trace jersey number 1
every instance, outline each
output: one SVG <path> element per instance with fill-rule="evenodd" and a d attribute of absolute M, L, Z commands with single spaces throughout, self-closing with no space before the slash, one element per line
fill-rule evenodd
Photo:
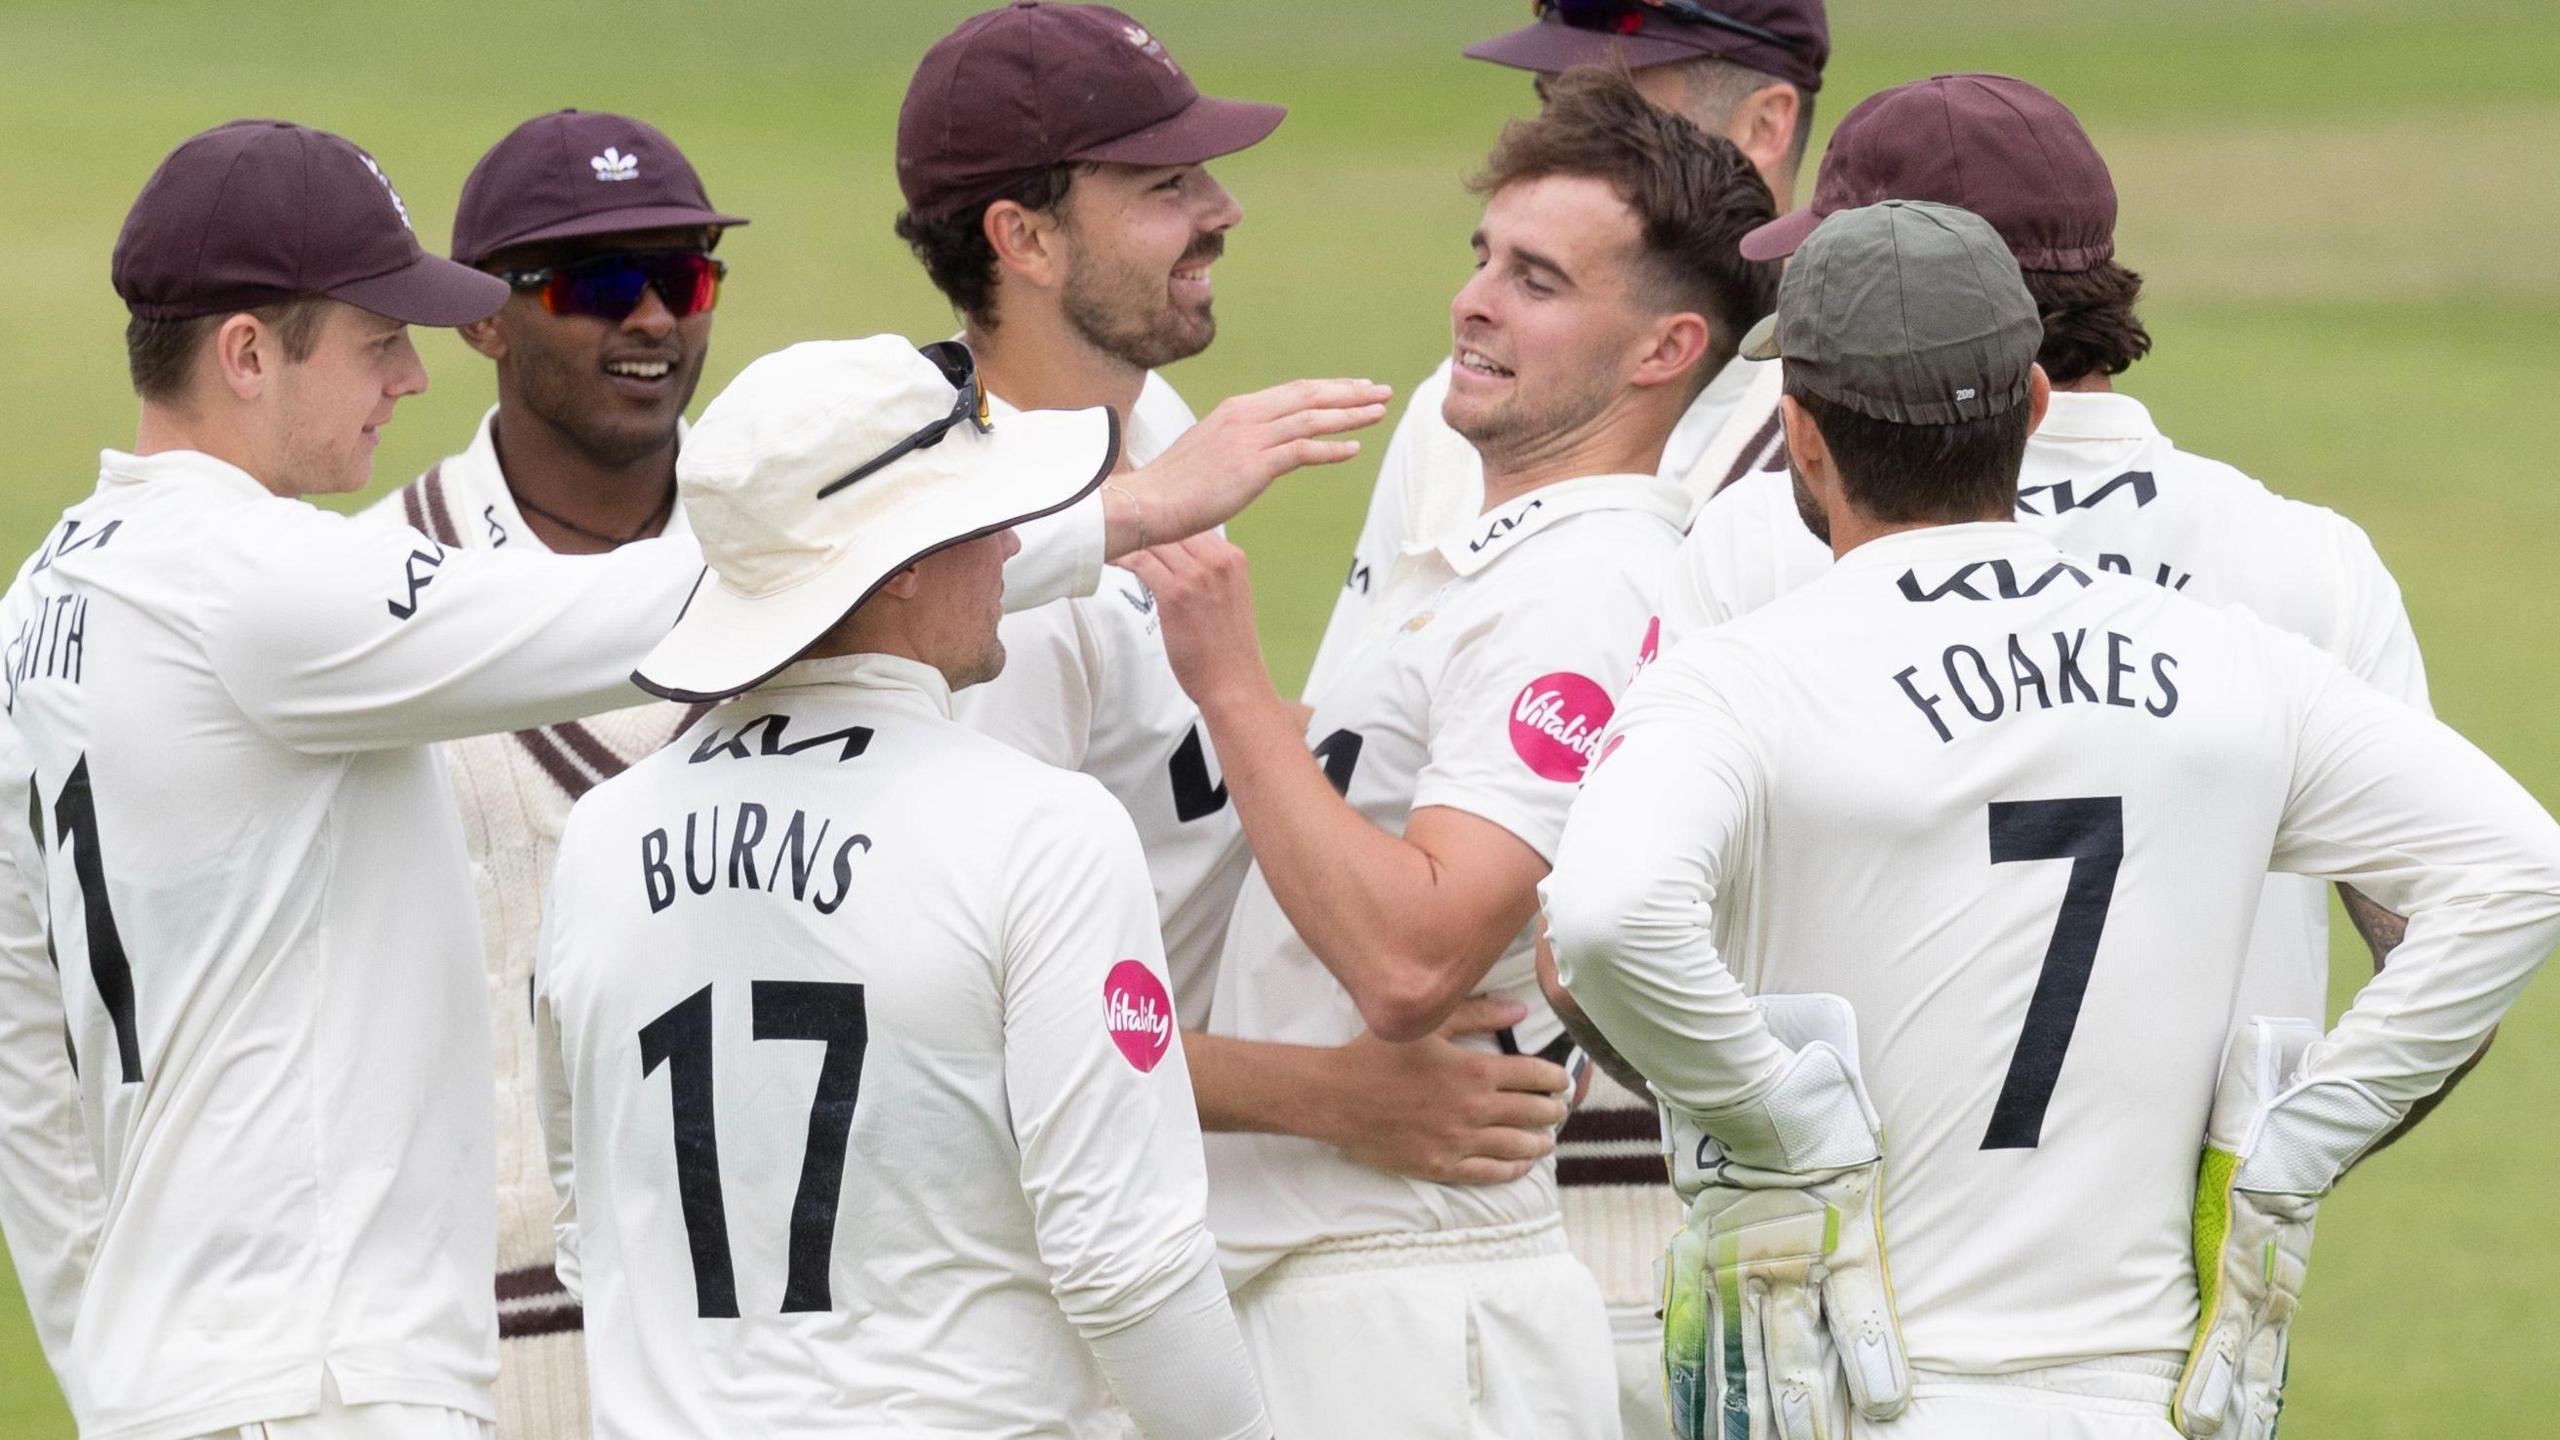
<path fill-rule="evenodd" d="M 137 1084 L 143 1081 L 134 986 L 130 964 L 109 900 L 88 761 L 84 754 L 75 764 L 54 801 L 55 839 L 68 854 L 78 895 L 91 974 L 108 1014 L 116 1042 L 121 1084 Z M 48 849 L 48 833 L 34 776 L 30 775 L 29 818 L 40 856 Z M 59 967 L 48 903 L 46 923 L 48 953 Z M 71 1063 L 78 1066 L 75 1048 Z"/>
<path fill-rule="evenodd" d="M 2025 1023 L 1983 1141 L 1981 1149 L 2035 1148 L 2067 1052 L 2099 947 L 2123 853 L 2123 821 L 2121 796 L 1992 803 L 1989 810 L 1990 857 L 1994 864 L 2065 858 L 2072 862 L 2060 910 L 2026 1014 Z"/>
<path fill-rule="evenodd" d="M 788 1266 L 782 1312 L 823 1312 L 832 1308 L 830 1273 L 839 1196 L 868 1037 L 863 986 L 854 983 L 755 981 L 751 986 L 753 1039 L 820 1041 L 826 1046 L 808 1122 L 804 1157 L 791 1219 Z M 643 1078 L 668 1066 L 679 1199 L 690 1249 L 699 1316 L 737 1319 L 739 1312 L 718 1157 L 713 1078 L 713 986 L 706 985 L 639 1030 Z"/>

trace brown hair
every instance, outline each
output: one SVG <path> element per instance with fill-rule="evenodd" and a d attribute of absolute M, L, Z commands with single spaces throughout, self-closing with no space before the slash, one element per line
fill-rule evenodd
<path fill-rule="evenodd" d="M 330 301 L 323 296 L 305 296 L 239 311 L 178 319 L 153 319 L 134 314 L 128 320 L 126 339 L 129 375 L 134 393 L 148 402 L 171 403 L 181 399 L 189 383 L 197 356 L 209 339 L 233 314 L 248 313 L 279 335 L 287 361 L 297 363 L 307 360 L 315 349 Z"/>
<path fill-rule="evenodd" d="M 1743 234 L 1774 217 L 1774 203 L 1765 182 L 1733 143 L 1648 104 L 1623 70 L 1586 65 L 1567 71 L 1549 84 L 1541 114 L 1507 124 L 1483 169 L 1468 182 L 1474 192 L 1487 195 L 1518 182 L 1562 174 L 1604 179 L 1636 215 L 1642 232 L 1638 290 L 1641 298 L 1664 312 L 1695 311 L 1710 321 L 1710 361 L 1697 372 L 1701 383 L 1732 357 L 1746 329 L 1775 308 L 1779 265 L 1745 260 L 1737 247 Z"/>
<path fill-rule="evenodd" d="M 1066 201 L 1075 175 L 1090 165 L 1062 163 L 951 214 L 931 219 L 918 218 L 911 210 L 901 210 L 892 227 L 925 268 L 932 283 L 971 324 L 990 333 L 998 326 L 995 309 L 996 257 L 984 229 L 985 212 L 996 202 L 1007 199 L 1037 213 L 1057 213 Z"/>
<path fill-rule="evenodd" d="M 2023 399 L 1995 417 L 1944 424 L 1903 424 L 1873 418 L 1790 382 L 1784 388 L 1810 415 L 1828 448 L 1848 499 L 1865 515 L 1887 523 L 1959 522 L 2008 517 L 2015 511 L 2018 478 L 2031 425 L 2032 406 Z"/>
<path fill-rule="evenodd" d="M 2026 286 L 2037 307 L 2045 333 L 2037 360 L 2054 384 L 2065 384 L 2093 373 L 2117 376 L 2150 351 L 2152 341 L 2133 309 L 2142 283 L 2140 275 L 2110 260 L 2080 271 L 2023 271 Z"/>

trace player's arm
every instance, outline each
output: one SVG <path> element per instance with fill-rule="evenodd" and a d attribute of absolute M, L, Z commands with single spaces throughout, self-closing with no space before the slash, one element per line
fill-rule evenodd
<path fill-rule="evenodd" d="M 1134 831 L 1125 813 L 1089 780 L 1075 776 L 1073 787 L 1037 807 L 1030 823 L 1018 827 L 1002 863 L 1001 973 L 1006 1088 L 1037 1245 L 1060 1307 L 1092 1349 L 1121 1401 L 1144 1433 L 1232 1440 L 1269 1436 L 1270 1430 L 1206 1231 L 1206 1178 L 1194 1104 L 1164 973 L 1155 902 Z"/>
<path fill-rule="evenodd" d="M 0 851 L 0 1227 L 35 1324 L 38 1342 L 59 1375 L 103 1214 L 102 1187 L 91 1162 L 70 1054 L 60 979 L 46 940 L 42 859 L 38 837 L 26 828 L 30 814 L 26 766 L 17 751 L 14 731 L 0 721 L 0 824 L 12 829 Z"/>
<path fill-rule="evenodd" d="M 1464 1002 L 1441 1031 L 1419 1040 L 1392 1044 L 1367 1033 L 1341 1047 L 1296 1046 L 1187 1031 L 1184 1041 L 1203 1129 L 1292 1135 L 1333 1146 L 1372 1168 L 1442 1184 L 1497 1184 L 1520 1178 L 1554 1149 L 1554 1131 L 1566 1118 L 1567 1071 L 1535 1056 L 1503 1055 L 1457 1042 L 1468 1035 L 1487 1035 L 1525 1019 L 1527 1007 L 1487 996 Z"/>
<path fill-rule="evenodd" d="M 404 527 L 369 525 L 317 511 L 285 518 L 282 534 L 214 536 L 202 560 L 204 644 L 217 676 L 245 713 L 281 743 L 317 754 L 431 742 L 555 722 L 641 701 L 629 674 L 678 615 L 702 572 L 698 550 L 688 539 L 642 541 L 606 555 L 577 557 L 443 546 Z"/>
<path fill-rule="evenodd" d="M 1242 552 L 1220 539 L 1202 537 L 1132 558 L 1132 566 L 1155 592 L 1163 609 L 1168 657 L 1205 719 L 1257 865 L 1298 934 L 1350 994 L 1370 1030 L 1387 1040 L 1418 1040 L 1445 1022 L 1535 912 L 1534 887 L 1547 868 L 1543 856 L 1506 827 L 1465 810 L 1419 802 L 1401 836 L 1389 834 L 1354 811 L 1309 752 L 1296 708 L 1276 695 L 1261 658 Z"/>
<path fill-rule="evenodd" d="M 1694 647 L 1656 664 L 1632 689 L 1612 728 L 1606 760 L 1593 768 L 1568 816 L 1554 871 L 1541 888 L 1559 980 L 1591 1024 L 1670 1105 L 1694 1114 L 1723 1111 L 1761 1098 L 1780 1080 L 1789 1058 L 1720 955 L 1712 935 L 1712 914 L 1750 819 L 1753 790 L 1750 742 L 1728 708 L 1699 681 Z"/>
<path fill-rule="evenodd" d="M 2502 1014 L 2560 938 L 2560 827 L 2510 776 L 2454 731 L 2287 641 L 2307 678 L 2292 785 L 2277 839 L 2274 869 L 2313 874 L 2349 886 L 2407 924 L 2398 944 L 2330 1032 L 2305 1054 L 2299 1082 L 2270 1105 L 2264 1124 L 2304 1146 L 2302 1173 L 2280 1179 L 2323 1189 L 2478 1053 Z"/>
<path fill-rule="evenodd" d="M 1102 565 L 1149 545 L 1187 538 L 1228 522 L 1278 478 L 1304 466 L 1340 463 L 1359 453 L 1359 442 L 1335 437 L 1381 420 L 1391 389 L 1362 379 L 1297 380 L 1222 402 L 1146 466 L 1119 474 L 1093 498 L 1015 529 L 1023 548 L 1006 564 L 1006 608 L 1017 612 L 1055 600 L 1094 593 Z"/>
<path fill-rule="evenodd" d="M 1649 1095 L 1649 1086 L 1639 1069 L 1617 1049 L 1583 1011 L 1563 983 L 1556 964 L 1553 946 L 1544 921 L 1540 921 L 1535 955 L 1540 988 L 1552 1012 L 1576 1045 L 1618 1084 L 1637 1096 Z"/>

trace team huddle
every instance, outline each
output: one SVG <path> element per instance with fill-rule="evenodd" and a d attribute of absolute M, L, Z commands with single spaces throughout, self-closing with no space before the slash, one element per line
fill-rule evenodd
<path fill-rule="evenodd" d="M 560 110 L 502 137 L 464 183 L 448 259 L 424 251 L 382 166 L 345 138 L 280 121 L 239 120 L 184 141 L 140 190 L 112 256 L 142 421 L 0 599 L 0 1106 L 0 1223 L 55 1374 L 89 1440 L 452 1440 L 743 1435 L 1653 1440 L 2272 1437 L 2320 1199 L 2471 1066 L 2560 933 L 2560 826 L 2489 759 L 2435 719 L 2398 587 L 2355 525 L 2175 446 L 2112 380 L 2147 352 L 2105 161 L 2055 97 L 2004 75 L 1941 75 L 1874 94 L 1840 120 L 1808 205 L 1792 203 L 1830 42 L 1820 0 L 1557 0 L 1467 55 L 1536 75 L 1538 113 L 1503 126 L 1468 185 L 1483 203 L 1443 365 L 1408 395 L 1305 692 L 1284 697 L 1263 663 L 1245 557 L 1220 528 L 1287 473 L 1350 459 L 1393 395 L 1368 379 L 1296 379 L 1195 412 L 1157 372 L 1214 342 L 1211 273 L 1245 211 L 1206 166 L 1273 136 L 1281 108 L 1203 95 L 1143 22 L 1102 5 L 1021 3 L 973 16 L 920 58 L 897 121 L 898 232 L 961 321 L 956 338 L 813 340 L 755 359 L 687 425 L 737 225 L 671 138 L 630 116 Z M 358 516 L 307 503 L 368 484 L 380 425 L 428 382 L 408 327 L 456 327 L 498 382 L 469 443 Z M 2325 1026 L 2330 885 L 2374 953 L 2374 979 Z"/>

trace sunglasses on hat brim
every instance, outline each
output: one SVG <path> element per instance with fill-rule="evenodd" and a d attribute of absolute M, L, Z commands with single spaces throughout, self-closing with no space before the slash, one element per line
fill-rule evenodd
<path fill-rule="evenodd" d="M 879 471 L 906 455 L 935 446 L 953 429 L 966 421 L 982 434 L 993 431 L 989 400 L 975 368 L 974 355 L 965 344 L 957 341 L 939 341 L 919 347 L 919 352 L 934 363 L 956 390 L 953 408 L 944 416 L 932 421 L 849 473 L 820 488 L 817 498 L 825 498 Z"/>
<path fill-rule="evenodd" d="M 1551 15 L 1558 21 L 1573 28 L 1628 36 L 1637 33 L 1649 15 L 1684 23 L 1706 27 L 1749 38 L 1792 52 L 1800 48 L 1798 42 L 1767 29 L 1716 11 L 1694 0 L 1533 0 L 1533 11 L 1541 20 Z"/>
<path fill-rule="evenodd" d="M 496 272 L 516 291 L 539 289 L 545 311 L 555 315 L 589 316 L 619 323 L 638 307 L 645 292 L 655 288 L 667 310 L 681 320 L 713 309 L 727 264 L 705 253 L 685 251 L 635 251 L 598 254 L 544 267 Z"/>

